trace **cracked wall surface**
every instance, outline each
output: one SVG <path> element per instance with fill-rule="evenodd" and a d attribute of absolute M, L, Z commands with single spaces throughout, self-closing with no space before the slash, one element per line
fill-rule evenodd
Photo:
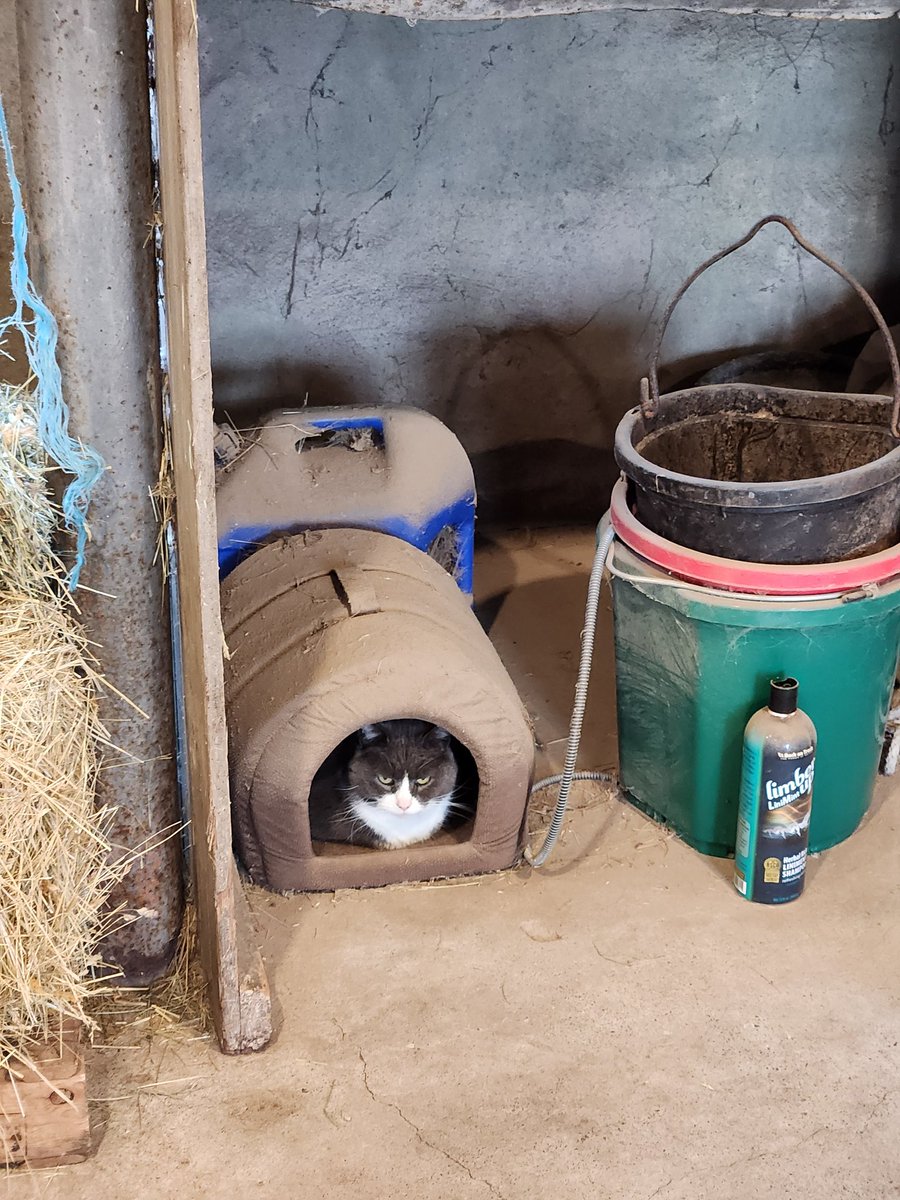
<path fill-rule="evenodd" d="M 269 403 L 402 402 L 429 408 L 453 427 L 474 459 L 483 516 L 528 521 L 599 516 L 615 473 L 610 448 L 616 421 L 635 398 L 660 313 L 683 275 L 770 210 L 792 216 L 806 235 L 859 276 L 890 307 L 898 239 L 898 98 L 894 67 L 900 45 L 897 21 L 852 23 L 670 13 L 601 13 L 507 21 L 430 23 L 314 9 L 281 0 L 200 4 L 210 295 L 216 398 L 241 423 Z M 696 285 L 674 319 L 664 352 L 670 377 L 768 343 L 814 347 L 868 329 L 867 318 L 839 281 L 794 249 L 782 231 L 769 233 Z"/>

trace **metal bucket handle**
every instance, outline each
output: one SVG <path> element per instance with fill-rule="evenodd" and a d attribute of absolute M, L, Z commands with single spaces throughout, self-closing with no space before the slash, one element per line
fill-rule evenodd
<path fill-rule="evenodd" d="M 691 285 L 709 268 L 746 244 L 767 224 L 776 223 L 786 228 L 798 245 L 837 274 L 851 286 L 870 312 L 885 342 L 891 369 L 893 402 L 890 429 L 895 439 L 900 439 L 900 365 L 895 344 L 883 316 L 868 293 L 854 277 L 806 240 L 791 221 L 783 216 L 771 214 L 758 221 L 745 236 L 708 259 L 689 275 L 669 302 L 658 329 L 650 361 L 648 377 L 641 380 L 641 411 L 646 418 L 652 417 L 658 409 L 660 397 L 658 378 L 658 368 L 661 345 L 674 309 Z"/>

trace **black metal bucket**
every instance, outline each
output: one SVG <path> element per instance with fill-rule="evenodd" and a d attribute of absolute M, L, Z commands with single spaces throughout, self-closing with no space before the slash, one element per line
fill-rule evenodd
<path fill-rule="evenodd" d="M 642 381 L 642 403 L 621 420 L 615 438 L 615 458 L 629 482 L 629 495 L 637 517 L 651 530 L 690 549 L 739 560 L 789 564 L 837 561 L 876 552 L 900 541 L 900 363 L 885 322 L 871 298 L 857 281 L 804 239 L 785 217 L 769 216 L 757 223 L 744 238 L 707 260 L 682 285 L 669 304 L 658 331 L 647 380 Z M 693 387 L 660 396 L 658 382 L 659 351 L 673 309 L 693 282 L 709 267 L 748 242 L 765 225 L 775 222 L 785 226 L 800 246 L 848 281 L 867 306 L 884 338 L 892 367 L 893 398 L 820 392 L 736 383 Z"/>

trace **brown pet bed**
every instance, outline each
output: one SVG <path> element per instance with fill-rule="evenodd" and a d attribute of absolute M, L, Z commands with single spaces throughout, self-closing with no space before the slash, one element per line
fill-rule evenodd
<path fill-rule="evenodd" d="M 281 891 L 368 886 L 498 870 L 514 864 L 523 849 L 525 813 L 533 767 L 533 738 L 523 706 L 500 660 L 452 579 L 424 553 L 386 534 L 338 528 L 298 535 L 268 545 L 238 566 L 222 585 L 223 622 L 229 653 L 225 671 L 235 843 L 239 855 L 254 881 Z M 472 755 L 478 775 L 477 808 L 468 841 L 443 836 L 404 849 L 376 850 L 312 846 L 307 802 L 314 774 L 334 748 L 363 725 L 399 717 L 418 717 L 446 728 Z"/>

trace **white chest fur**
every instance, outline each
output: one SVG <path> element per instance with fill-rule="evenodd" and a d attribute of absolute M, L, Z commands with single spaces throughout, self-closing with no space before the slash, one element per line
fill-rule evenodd
<path fill-rule="evenodd" d="M 366 825 L 384 844 L 386 848 L 399 848 L 417 843 L 430 837 L 442 827 L 447 817 L 450 805 L 450 796 L 438 797 L 423 805 L 416 803 L 416 811 L 411 807 L 405 811 L 392 811 L 386 806 L 395 800 L 394 795 L 386 795 L 377 803 L 369 803 L 358 798 L 352 801 L 353 814 Z"/>

